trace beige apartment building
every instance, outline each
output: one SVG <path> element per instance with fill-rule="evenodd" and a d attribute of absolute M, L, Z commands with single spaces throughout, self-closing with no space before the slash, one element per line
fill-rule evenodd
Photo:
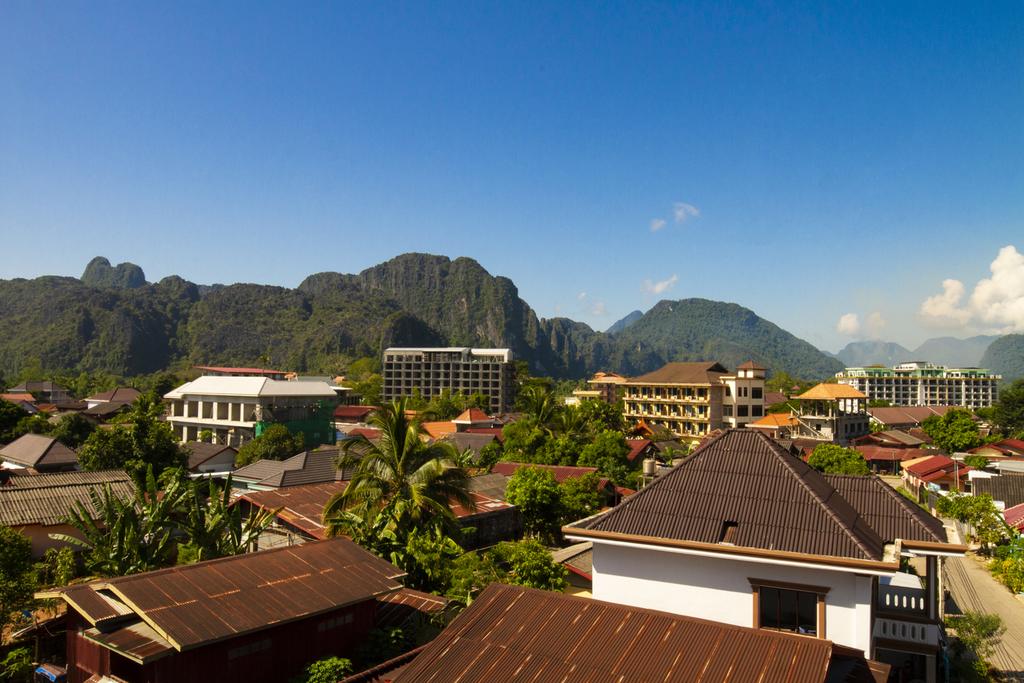
<path fill-rule="evenodd" d="M 418 393 L 428 400 L 446 390 L 452 394 L 461 393 L 465 395 L 480 394 L 488 398 L 491 414 L 504 413 L 511 409 L 513 380 L 512 353 L 510 349 L 483 349 L 463 347 L 439 348 L 393 348 L 385 349 L 383 361 L 383 400 L 388 401 Z"/>
<path fill-rule="evenodd" d="M 992 406 L 998 399 L 998 387 L 1001 376 L 982 368 L 951 368 L 923 361 L 900 363 L 891 368 L 881 366 L 851 367 L 835 374 L 839 383 L 850 386 L 862 393 L 870 400 L 885 400 L 896 406 L 918 406 L 941 405 L 958 406 L 973 409 Z"/>
<path fill-rule="evenodd" d="M 692 441 L 700 440 L 716 429 L 742 426 L 764 415 L 764 391 L 765 369 L 751 362 L 743 364 L 732 374 L 718 362 L 672 362 L 653 372 L 623 382 L 623 414 L 627 421 L 636 424 L 642 423 L 653 429 L 661 427 L 670 430 L 680 438 Z"/>

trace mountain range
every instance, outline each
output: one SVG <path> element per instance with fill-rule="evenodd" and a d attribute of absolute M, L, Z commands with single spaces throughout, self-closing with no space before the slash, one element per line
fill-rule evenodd
<path fill-rule="evenodd" d="M 962 339 L 947 337 L 939 337 L 926 340 L 914 350 L 910 350 L 897 343 L 871 340 L 852 342 L 835 355 L 848 366 L 886 365 L 891 366 L 899 363 L 913 361 L 928 361 L 949 367 L 977 367 L 982 365 L 982 358 L 991 344 L 998 339 L 999 335 L 980 335 Z"/>
<path fill-rule="evenodd" d="M 340 372 L 356 357 L 377 357 L 388 345 L 452 345 L 508 347 L 536 373 L 559 378 L 582 378 L 599 369 L 637 375 L 674 360 L 718 360 L 730 368 L 751 359 L 774 371 L 808 379 L 825 379 L 845 364 L 737 304 L 700 299 L 662 300 L 644 314 L 637 310 L 602 333 L 569 318 L 540 318 L 520 296 L 511 279 L 492 275 L 473 259 L 406 253 L 354 275 L 331 272 L 311 274 L 295 289 L 260 284 L 198 285 L 175 275 L 148 284 L 141 268 L 128 262 L 113 266 L 102 256 L 91 260 L 81 278 L 46 276 L 34 279 L 0 280 L 0 375 L 14 377 L 31 365 L 47 370 L 104 371 L 122 375 L 145 374 L 183 363 L 277 366 L 303 372 Z"/>

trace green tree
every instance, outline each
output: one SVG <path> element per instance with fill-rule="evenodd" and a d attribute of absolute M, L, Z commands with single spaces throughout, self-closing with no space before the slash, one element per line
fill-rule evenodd
<path fill-rule="evenodd" d="M 506 575 L 496 564 L 493 556 L 489 553 L 481 551 L 470 551 L 462 554 L 451 563 L 449 571 L 448 585 L 445 591 L 446 596 L 463 604 L 468 605 L 476 595 L 490 584 L 502 581 Z"/>
<path fill-rule="evenodd" d="M 236 458 L 236 466 L 241 467 L 262 459 L 273 460 L 284 460 L 295 455 L 303 450 L 304 444 L 304 437 L 302 433 L 292 434 L 284 424 L 272 424 L 265 429 L 261 435 L 245 443 L 239 448 Z"/>
<path fill-rule="evenodd" d="M 992 420 L 1005 434 L 1015 436 L 1024 437 L 1024 378 L 1015 381 L 1008 386 L 1000 390 L 998 401 L 992 407 Z"/>
<path fill-rule="evenodd" d="M 36 581 L 35 570 L 31 553 L 31 541 L 19 532 L 6 526 L 0 526 L 0 633 L 14 621 L 13 617 L 15 612 L 28 608 L 32 604 Z"/>
<path fill-rule="evenodd" d="M 42 586 L 66 586 L 77 576 L 77 560 L 73 550 L 68 545 L 58 548 L 50 548 L 45 551 L 43 559 L 37 566 L 39 578 L 38 583 Z"/>
<path fill-rule="evenodd" d="M 142 484 L 148 468 L 152 468 L 158 476 L 166 469 L 184 467 L 187 462 L 187 454 L 177 442 L 169 425 L 163 419 L 164 407 L 152 394 L 142 394 L 129 408 L 116 418 L 113 429 L 96 429 L 85 441 L 79 450 L 79 463 L 84 470 L 124 469 L 135 478 L 137 483 Z"/>
<path fill-rule="evenodd" d="M 76 449 L 80 447 L 96 429 L 95 424 L 79 413 L 72 412 L 61 416 L 53 427 L 51 436 L 70 448 Z"/>
<path fill-rule="evenodd" d="M 549 426 L 563 407 L 559 402 L 553 391 L 547 386 L 535 384 L 525 386 L 521 389 L 516 401 L 517 405 L 523 412 L 532 417 L 539 426 Z"/>
<path fill-rule="evenodd" d="M 561 490 L 550 470 L 537 467 L 520 467 L 510 478 L 506 487 L 506 500 L 518 508 L 526 532 L 541 539 L 546 543 L 553 543 L 559 537 L 562 517 Z"/>
<path fill-rule="evenodd" d="M 33 434 L 48 435 L 52 430 L 52 426 L 47 417 L 43 414 L 36 414 L 24 417 L 18 421 L 14 431 L 16 436 L 21 436 L 25 434 Z"/>
<path fill-rule="evenodd" d="M 231 506 L 232 479 L 230 473 L 222 489 L 212 479 L 207 482 L 208 489 L 204 492 L 201 482 L 185 479 L 178 484 L 185 488 L 181 500 L 181 510 L 175 514 L 178 527 L 188 539 L 178 547 L 178 564 L 184 564 L 240 554 L 255 550 L 260 536 L 274 521 L 278 510 L 253 510 L 251 514 L 243 518 L 240 506 Z"/>
<path fill-rule="evenodd" d="M 631 471 L 636 470 L 642 463 L 630 463 L 627 457 L 629 449 L 623 434 L 616 431 L 606 430 L 596 435 L 591 443 L 583 447 L 577 462 L 579 466 L 597 467 L 600 472 L 618 485 L 628 485 Z"/>
<path fill-rule="evenodd" d="M 380 438 L 372 442 L 361 436 L 344 440 L 338 466 L 354 468 L 349 484 L 326 504 L 323 515 L 329 536 L 346 532 L 354 541 L 412 573 L 422 570 L 416 563 L 416 551 L 424 552 L 423 538 L 460 537 L 461 530 L 450 505 L 457 503 L 468 509 L 474 509 L 475 504 L 469 492 L 469 478 L 465 469 L 454 464 L 459 455 L 449 442 L 441 441 L 428 444 L 421 440 L 417 426 L 406 418 L 406 406 L 403 400 L 383 407 L 370 418 L 370 424 L 381 431 Z M 445 554 L 443 546 L 437 554 Z"/>
<path fill-rule="evenodd" d="M 477 465 L 489 471 L 495 464 L 502 459 L 504 452 L 503 445 L 499 439 L 495 439 L 480 449 L 480 457 Z"/>
<path fill-rule="evenodd" d="M 946 622 L 947 626 L 955 630 L 958 643 L 958 652 L 962 657 L 965 653 L 973 657 L 972 667 L 975 674 L 982 680 L 989 680 L 988 676 L 989 664 L 988 660 L 1006 629 L 999 615 L 967 611 L 961 615 L 947 617 Z"/>
<path fill-rule="evenodd" d="M 0 680 L 16 683 L 30 683 L 35 666 L 33 662 L 31 650 L 26 647 L 21 647 L 9 651 L 5 657 L 0 661 Z"/>
<path fill-rule="evenodd" d="M 559 485 L 560 491 L 560 522 L 562 526 L 569 523 L 588 517 L 599 511 L 602 503 L 602 498 L 599 489 L 600 477 L 595 473 L 590 473 L 583 476 L 568 478 Z"/>
<path fill-rule="evenodd" d="M 986 546 L 999 542 L 1006 533 L 1007 526 L 989 494 L 984 494 L 976 496 L 959 493 L 952 493 L 939 498 L 936 505 L 936 510 L 940 515 L 950 517 L 968 525 L 972 528 L 974 537 Z"/>
<path fill-rule="evenodd" d="M 607 430 L 624 431 L 626 427 L 623 415 L 623 407 L 621 401 L 613 405 L 602 400 L 592 399 L 582 400 L 577 408 L 580 412 L 584 421 L 589 427 L 591 431 L 596 432 Z"/>
<path fill-rule="evenodd" d="M 535 418 L 526 417 L 504 426 L 502 432 L 504 442 L 502 459 L 506 461 L 525 462 L 534 462 L 539 451 L 544 447 L 547 440 L 547 434 L 538 424 Z"/>
<path fill-rule="evenodd" d="M 963 459 L 964 464 L 975 469 L 985 469 L 988 465 L 988 460 L 986 457 L 979 455 L 968 455 Z"/>
<path fill-rule="evenodd" d="M 19 421 L 28 416 L 28 413 L 15 403 L 0 399 L 0 443 L 5 443 L 14 440 L 18 436 L 16 429 Z"/>
<path fill-rule="evenodd" d="M 514 585 L 519 585 L 551 591 L 563 591 L 567 585 L 568 570 L 560 564 L 554 562 L 548 549 L 535 539 L 525 539 L 518 541 L 507 541 L 499 543 L 491 552 L 497 564 L 508 572 L 504 582 Z"/>
<path fill-rule="evenodd" d="M 173 480 L 161 491 L 150 467 L 145 478 L 145 486 L 137 488 L 135 495 L 127 499 L 115 495 L 109 485 L 90 490 L 90 506 L 78 501 L 66 521 L 78 531 L 81 538 L 63 534 L 51 534 L 52 538 L 65 542 L 83 551 L 83 561 L 88 572 L 105 577 L 122 576 L 157 569 L 171 564 L 174 550 L 172 535 L 176 527 L 174 518 L 185 492 L 178 480 Z"/>
<path fill-rule="evenodd" d="M 824 443 L 816 446 L 807 461 L 808 465 L 819 471 L 829 474 L 842 474 L 866 476 L 870 475 L 870 471 L 862 455 L 856 450 L 839 446 L 835 444 Z"/>
<path fill-rule="evenodd" d="M 929 417 L 922 424 L 922 428 L 928 436 L 932 439 L 934 444 L 947 453 L 953 453 L 965 451 L 978 446 L 982 443 L 977 424 L 974 420 L 970 412 L 964 409 L 951 409 L 941 416 L 935 415 Z"/>
<path fill-rule="evenodd" d="M 302 675 L 295 679 L 295 683 L 336 683 L 344 677 L 352 673 L 352 662 L 348 659 L 332 656 L 312 663 L 305 668 Z"/>

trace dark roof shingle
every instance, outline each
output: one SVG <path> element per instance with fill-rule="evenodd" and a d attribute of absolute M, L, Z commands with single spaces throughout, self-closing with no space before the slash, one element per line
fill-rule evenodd
<path fill-rule="evenodd" d="M 716 362 L 671 362 L 652 372 L 630 379 L 625 383 L 634 385 L 655 384 L 696 384 L 701 385 L 718 384 L 720 377 L 728 373 L 727 368 Z"/>
<path fill-rule="evenodd" d="M 48 467 L 61 467 L 78 464 L 78 457 L 76 452 L 55 439 L 47 436 L 35 434 L 24 434 L 0 450 L 0 458 L 21 466 L 33 468 Z"/>
<path fill-rule="evenodd" d="M 566 533 L 579 529 L 710 544 L 720 544 L 727 521 L 736 526 L 731 538 L 733 546 L 863 560 L 882 560 L 885 541 L 821 474 L 759 432 L 734 428 L 707 442 L 681 464 L 613 509 L 570 526 Z"/>
<path fill-rule="evenodd" d="M 973 491 L 975 495 L 989 494 L 995 501 L 1002 501 L 1007 508 L 1024 503 L 1024 474 L 1002 474 L 1002 475 L 986 478 L 978 478 L 973 481 Z"/>

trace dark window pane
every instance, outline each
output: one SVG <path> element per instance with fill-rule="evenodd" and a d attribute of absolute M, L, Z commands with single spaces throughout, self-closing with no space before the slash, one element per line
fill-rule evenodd
<path fill-rule="evenodd" d="M 806 592 L 799 592 L 799 627 L 798 632 L 813 635 L 817 635 L 817 595 Z"/>
<path fill-rule="evenodd" d="M 780 614 L 780 628 L 792 631 L 797 631 L 798 613 L 798 595 L 796 591 L 784 590 L 780 590 L 781 613 Z"/>
<path fill-rule="evenodd" d="M 765 587 L 761 587 L 759 599 L 759 625 L 764 628 L 778 628 L 779 620 L 778 616 L 779 594 L 779 590 L 774 588 Z"/>

